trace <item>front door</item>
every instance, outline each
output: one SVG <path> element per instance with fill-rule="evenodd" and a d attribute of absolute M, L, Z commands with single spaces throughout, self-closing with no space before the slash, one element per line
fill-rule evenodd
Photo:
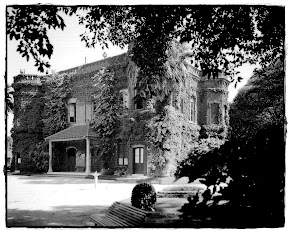
<path fill-rule="evenodd" d="M 139 174 L 143 174 L 144 172 L 144 148 L 142 147 L 136 147 L 138 148 L 134 148 L 133 152 L 134 156 L 134 173 Z"/>
<path fill-rule="evenodd" d="M 75 172 L 76 162 L 76 150 L 72 148 L 68 150 L 67 153 L 68 157 L 67 158 L 67 168 L 68 172 Z"/>

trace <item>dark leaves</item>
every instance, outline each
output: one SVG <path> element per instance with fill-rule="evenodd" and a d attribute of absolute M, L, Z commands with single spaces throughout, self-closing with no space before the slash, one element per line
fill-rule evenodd
<path fill-rule="evenodd" d="M 10 39 L 23 40 L 22 49 L 17 51 L 26 58 L 32 56 L 36 64 L 42 71 L 49 66 L 44 60 L 45 55 L 50 59 L 52 52 L 52 46 L 46 47 L 49 42 L 46 31 L 51 28 L 57 28 L 64 29 L 65 24 L 59 13 L 62 12 L 70 16 L 75 15 L 79 16 L 79 23 L 85 26 L 86 30 L 81 36 L 81 41 L 84 41 L 87 47 L 94 47 L 98 44 L 103 48 L 108 48 L 108 42 L 123 48 L 134 40 L 137 44 L 133 50 L 133 60 L 140 68 L 140 72 L 149 77 L 160 76 L 164 71 L 163 66 L 167 57 L 166 52 L 169 41 L 176 38 L 183 42 L 192 42 L 192 52 L 195 59 L 194 65 L 200 68 L 205 73 L 216 76 L 219 71 L 225 72 L 233 79 L 237 78 L 235 72 L 236 68 L 247 62 L 254 64 L 259 62 L 262 67 L 275 62 L 276 58 L 284 58 L 285 16 L 285 8 L 274 6 L 236 6 L 228 5 L 214 6 L 210 5 L 202 6 L 168 6 L 164 5 L 156 6 L 152 5 L 132 6 L 111 6 L 105 5 L 86 7 L 59 7 L 39 5 L 20 7 L 10 7 L 7 12 L 7 34 Z M 46 45 L 40 44 L 47 48 L 39 49 L 36 42 L 44 39 Z M 78 10 L 83 10 L 82 14 L 78 14 Z"/>
<path fill-rule="evenodd" d="M 49 39 L 47 35 L 47 30 L 51 28 L 55 29 L 59 28 L 63 30 L 65 26 L 64 20 L 62 18 L 59 14 L 59 11 L 57 7 L 48 6 L 40 5 L 34 5 L 32 6 L 26 6 L 16 7 L 18 6 L 9 7 L 7 11 L 7 33 L 10 39 L 20 40 L 17 50 L 19 53 L 29 61 L 30 55 L 34 60 L 36 66 L 40 72 L 44 72 L 44 70 L 50 67 L 49 63 L 45 59 L 45 57 L 51 58 L 53 51 L 53 47 L 50 43 Z"/>

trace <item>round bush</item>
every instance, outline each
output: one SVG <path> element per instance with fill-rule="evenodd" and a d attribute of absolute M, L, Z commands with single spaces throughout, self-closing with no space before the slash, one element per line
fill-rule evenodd
<path fill-rule="evenodd" d="M 154 211 L 154 207 L 156 203 L 156 192 L 154 188 L 151 184 L 147 183 L 138 183 L 133 189 L 132 193 L 131 202 L 132 206 L 148 211 Z"/>

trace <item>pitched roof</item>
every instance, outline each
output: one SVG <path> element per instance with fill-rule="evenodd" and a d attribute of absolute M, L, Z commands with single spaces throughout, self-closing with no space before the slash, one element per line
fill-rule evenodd
<path fill-rule="evenodd" d="M 79 125 L 75 125 L 63 130 L 56 133 L 45 138 L 45 140 L 67 141 L 70 140 L 78 140 L 85 139 L 86 137 L 93 138 L 91 137 L 96 138 L 97 136 L 96 132 L 93 131 L 88 124 L 81 124 Z"/>
<path fill-rule="evenodd" d="M 76 71 L 76 75 L 77 74 L 89 73 L 100 69 L 103 67 L 107 67 L 116 65 L 120 64 L 127 65 L 128 63 L 128 58 L 127 53 L 124 53 L 116 56 L 105 58 L 107 59 L 100 60 L 90 63 L 72 68 L 58 72 L 59 74 L 72 72 L 75 71 Z"/>

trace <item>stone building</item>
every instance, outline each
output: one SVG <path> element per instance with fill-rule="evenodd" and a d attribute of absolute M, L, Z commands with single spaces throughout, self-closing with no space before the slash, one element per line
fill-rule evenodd
<path fill-rule="evenodd" d="M 100 151 L 96 134 L 90 125 L 95 106 L 94 89 L 91 83 L 91 78 L 103 67 L 113 69 L 118 80 L 116 91 L 120 94 L 119 102 L 122 106 L 121 115 L 123 122 L 122 126 L 126 132 L 118 135 L 118 142 L 115 148 L 115 152 L 109 162 L 108 167 L 125 169 L 128 174 L 139 174 L 150 175 L 152 171 L 149 164 L 150 155 L 148 142 L 145 140 L 144 123 L 154 116 L 154 111 L 150 110 L 144 100 L 136 98 L 136 77 L 138 70 L 129 57 L 127 53 L 120 55 L 59 72 L 61 73 L 76 72 L 71 83 L 72 93 L 68 101 L 68 117 L 69 127 L 45 138 L 41 132 L 41 106 L 35 109 L 31 106 L 31 96 L 41 98 L 45 93 L 45 77 L 20 74 L 14 78 L 15 96 L 14 129 L 14 138 L 17 134 L 27 132 L 34 142 L 45 140 L 49 142 L 49 172 L 63 171 L 68 172 L 84 172 L 88 174 L 96 171 L 100 172 L 104 165 L 104 160 Z M 214 79 L 204 75 L 194 67 L 190 67 L 185 74 L 187 78 L 181 83 L 178 91 L 174 91 L 171 97 L 171 105 L 173 109 L 181 113 L 190 125 L 198 134 L 202 130 L 208 130 L 209 135 L 211 130 L 220 130 L 227 126 L 228 102 L 228 86 L 229 82 L 225 76 L 221 75 Z M 18 114 L 28 114 L 32 110 L 37 116 L 34 120 L 34 126 L 27 125 L 19 120 Z M 22 160 L 27 152 L 17 149 L 17 138 L 13 145 L 13 154 Z M 125 129 L 130 127 L 129 132 Z"/>

